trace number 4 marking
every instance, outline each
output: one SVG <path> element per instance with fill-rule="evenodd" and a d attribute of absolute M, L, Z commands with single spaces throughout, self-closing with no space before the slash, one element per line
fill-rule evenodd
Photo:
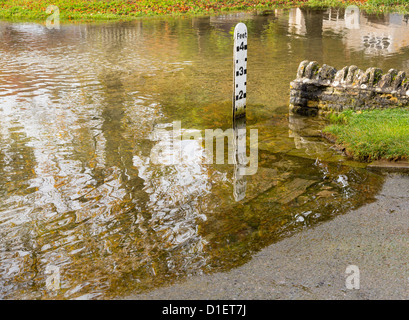
<path fill-rule="evenodd" d="M 244 42 L 241 42 L 241 45 L 237 47 L 237 52 L 239 52 L 241 50 L 247 50 L 247 45 L 244 45 Z"/>

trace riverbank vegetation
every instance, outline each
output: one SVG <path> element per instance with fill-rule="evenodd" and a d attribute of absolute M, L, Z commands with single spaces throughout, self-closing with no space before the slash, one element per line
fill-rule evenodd
<path fill-rule="evenodd" d="M 395 160 L 405 160 L 409 159 L 409 108 L 395 108 L 391 109 L 381 109 L 366 111 L 353 111 L 349 110 L 336 114 L 331 114 L 329 118 L 332 124 L 323 129 L 323 135 L 335 142 L 337 146 L 341 149 L 348 155 L 359 161 L 371 161 L 380 159 Z"/>
<path fill-rule="evenodd" d="M 354 0 L 350 1 L 338 0 L 264 0 L 166 0 L 0 0 L 0 19 L 27 21 L 44 21 L 50 14 L 45 11 L 50 4 L 59 7 L 60 21 L 83 21 L 106 20 L 126 20 L 149 16 L 208 15 L 239 11 L 260 11 L 280 8 L 301 7 L 317 8 L 332 7 L 345 7 L 349 5 L 356 5 L 365 10 L 381 12 L 388 11 L 409 12 L 409 0 Z"/>

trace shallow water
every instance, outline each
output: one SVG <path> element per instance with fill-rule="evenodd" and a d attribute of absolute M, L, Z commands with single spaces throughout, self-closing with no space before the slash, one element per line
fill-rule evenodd
<path fill-rule="evenodd" d="M 353 63 L 362 69 L 373 66 L 406 70 L 409 53 L 407 17 L 399 15 L 370 16 L 362 13 L 358 24 L 346 24 L 341 10 L 307 11 L 295 9 L 261 14 L 239 14 L 200 18 L 150 19 L 122 23 L 62 25 L 60 29 L 48 29 L 43 25 L 0 22 L 0 298 L 39 299 L 110 298 L 151 289 L 194 274 L 231 269 L 246 262 L 255 251 L 285 236 L 324 221 L 373 200 L 382 185 L 383 177 L 338 154 L 327 141 L 320 138 L 318 131 L 326 121 L 288 115 L 289 82 L 294 78 L 300 61 L 307 59 L 341 68 Z M 247 113 L 246 128 L 258 130 L 258 172 L 238 181 L 232 164 L 204 164 L 202 158 L 204 145 L 201 139 L 185 141 L 179 145 L 187 161 L 180 164 L 170 164 L 165 161 L 169 155 L 155 152 L 169 146 L 175 124 L 180 122 L 182 134 L 204 137 L 204 129 L 231 129 L 232 51 L 232 30 L 239 21 L 246 22 L 249 32 Z M 50 286 L 50 277 L 57 280 Z"/>

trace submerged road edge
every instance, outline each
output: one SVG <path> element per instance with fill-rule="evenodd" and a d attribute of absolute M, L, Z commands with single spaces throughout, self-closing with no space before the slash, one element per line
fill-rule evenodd
<path fill-rule="evenodd" d="M 288 300 L 292 299 L 343 300 L 409 299 L 409 175 L 392 173 L 386 177 L 382 190 L 376 197 L 376 201 L 337 217 L 329 221 L 304 230 L 269 246 L 256 253 L 249 262 L 230 271 L 191 277 L 182 282 L 141 294 L 132 294 L 118 299 L 144 300 L 148 299 L 165 300 L 169 299 L 198 300 L 209 299 Z M 351 265 L 358 266 L 360 275 L 359 289 L 348 289 L 346 285 L 346 268 Z"/>

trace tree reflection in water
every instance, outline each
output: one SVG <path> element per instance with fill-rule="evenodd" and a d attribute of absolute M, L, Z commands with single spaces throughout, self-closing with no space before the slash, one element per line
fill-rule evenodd
<path fill-rule="evenodd" d="M 306 34 L 294 35 L 289 25 L 289 11 L 278 11 L 268 15 L 228 15 L 208 18 L 141 20 L 130 23 L 64 25 L 52 32 L 40 26 L 33 28 L 14 23 L 0 23 L 0 196 L 0 298 L 111 298 L 132 291 L 148 290 L 197 273 L 233 268 L 247 261 L 253 252 L 293 232 L 325 220 L 371 200 L 382 183 L 382 177 L 349 165 L 324 142 L 305 133 L 303 120 L 287 117 L 288 87 L 305 52 L 318 53 L 327 64 L 336 65 L 354 59 L 356 65 L 366 66 L 354 39 L 346 44 L 341 35 L 323 32 L 332 26 L 325 13 L 318 13 L 323 22 L 304 21 L 318 16 L 309 13 L 296 20 L 304 24 Z M 174 154 L 165 152 L 173 136 L 171 123 L 182 121 L 181 134 L 193 137 L 206 129 L 231 129 L 231 30 L 238 20 L 246 20 L 249 33 L 249 64 L 247 120 L 237 127 L 259 130 L 259 166 L 256 174 L 244 177 L 237 174 L 238 164 L 204 164 L 203 140 L 190 138 L 173 149 L 187 158 L 182 164 L 168 163 Z M 60 290 L 48 290 L 46 286 L 47 271 L 60 269 Z M 404 69 L 404 52 L 400 50 L 395 59 L 378 61 L 385 66 Z M 335 52 L 326 52 L 323 47 L 336 48 Z M 366 19 L 360 19 L 361 31 Z"/>

